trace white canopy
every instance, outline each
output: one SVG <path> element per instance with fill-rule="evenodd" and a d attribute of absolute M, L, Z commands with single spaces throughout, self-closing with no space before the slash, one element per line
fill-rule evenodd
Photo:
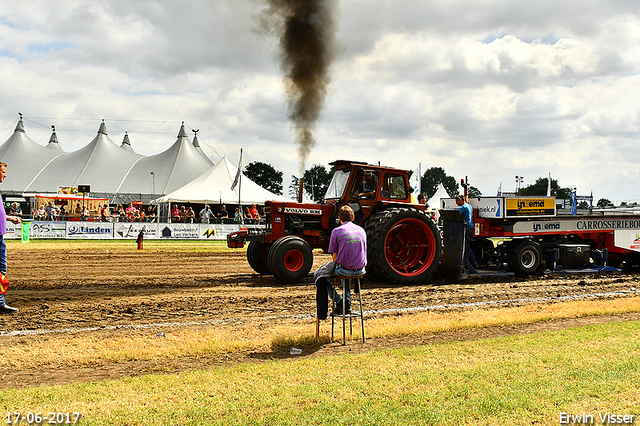
<path fill-rule="evenodd" d="M 62 150 L 54 127 L 48 144 L 43 146 L 33 141 L 26 135 L 21 117 L 12 135 L 4 144 L 0 145 L 0 160 L 8 164 L 8 177 L 0 188 L 3 194 L 42 193 L 56 193 L 59 186 L 68 186 L 89 185 L 93 194 L 120 200 L 130 198 L 138 200 L 148 200 L 173 191 L 183 186 L 211 168 L 213 164 L 200 147 L 196 139 L 192 145 L 187 136 L 184 123 L 182 123 L 176 142 L 164 152 L 151 156 L 144 156 L 134 152 L 126 132 L 121 146 L 112 142 L 107 133 L 106 124 L 102 122 L 96 136 L 90 143 L 76 151 L 69 153 Z"/>
<path fill-rule="evenodd" d="M 13 134 L 0 148 L 0 160 L 4 162 L 8 165 L 8 176 L 1 188 L 3 192 L 23 192 L 38 172 L 53 160 L 59 156 L 64 155 L 57 142 L 57 136 L 54 143 L 50 141 L 47 147 L 40 145 L 29 138 L 25 132 L 22 119 L 20 119 L 17 124 Z"/>
<path fill-rule="evenodd" d="M 108 137 L 105 123 L 102 122 L 96 136 L 88 145 L 74 152 L 61 154 L 39 171 L 35 177 L 24 190 L 31 192 L 57 192 L 58 186 L 67 186 L 90 185 L 92 192 L 105 193 L 115 193 L 120 183 L 133 164 L 143 156 L 130 151 L 122 150 Z"/>
<path fill-rule="evenodd" d="M 451 198 L 448 194 L 442 183 L 441 182 L 438 186 L 436 193 L 428 200 L 428 204 L 430 208 L 434 208 L 437 209 L 441 208 L 440 201 L 443 198 Z"/>
<path fill-rule="evenodd" d="M 166 194 L 179 188 L 196 178 L 211 168 L 214 164 L 199 147 L 195 147 L 189 140 L 183 122 L 175 143 L 167 150 L 159 154 L 141 158 L 132 166 L 115 192 L 120 193 L 154 193 L 154 197 L 160 194 Z M 126 152 L 126 141 L 123 141 L 122 149 Z"/>
<path fill-rule="evenodd" d="M 192 181 L 180 188 L 162 197 L 152 200 L 154 204 L 182 202 L 200 203 L 202 204 L 219 202 L 227 204 L 237 204 L 239 199 L 237 190 L 241 190 L 240 203 L 245 204 L 263 204 L 267 200 L 286 201 L 292 201 L 287 197 L 275 194 L 261 187 L 243 175 L 241 179 L 241 184 L 236 186 L 234 190 L 230 189 L 238 170 L 225 156 L 213 167 Z"/>

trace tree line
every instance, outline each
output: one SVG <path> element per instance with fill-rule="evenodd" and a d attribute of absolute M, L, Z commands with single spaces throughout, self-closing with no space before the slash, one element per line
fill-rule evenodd
<path fill-rule="evenodd" d="M 277 170 L 270 164 L 257 161 L 248 164 L 244 170 L 244 175 L 262 187 L 275 194 L 283 195 L 283 172 Z M 421 189 L 428 201 L 436 192 L 441 183 L 451 199 L 461 192 L 461 186 L 455 178 L 447 174 L 442 167 L 431 167 L 425 171 L 421 177 Z M 331 181 L 333 174 L 331 169 L 319 164 L 315 164 L 303 173 L 303 191 L 311 199 L 316 202 L 321 201 L 325 194 Z M 546 196 L 549 182 L 549 177 L 539 177 L 533 184 L 520 188 L 520 196 Z M 571 187 L 561 187 L 556 179 L 551 179 L 551 195 L 559 199 L 569 199 L 573 191 Z M 297 199 L 299 188 L 299 177 L 294 175 L 289 185 L 287 195 L 293 199 Z M 468 185 L 467 192 L 469 197 L 478 197 L 482 195 L 481 191 L 472 185 Z M 613 206 L 612 202 L 604 197 L 597 201 L 596 207 L 606 207 Z M 588 209 L 590 205 L 585 201 L 580 201 L 577 208 Z M 413 172 L 409 171 L 409 179 Z"/>

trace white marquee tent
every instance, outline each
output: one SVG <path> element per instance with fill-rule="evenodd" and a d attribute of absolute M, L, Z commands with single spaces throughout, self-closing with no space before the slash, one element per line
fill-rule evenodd
<path fill-rule="evenodd" d="M 59 145 L 55 127 L 47 145 L 43 146 L 33 141 L 26 134 L 21 116 L 13 133 L 6 142 L 0 145 L 0 160 L 8 164 L 8 176 L 0 188 L 2 194 L 26 196 L 37 193 L 56 193 L 59 187 L 76 187 L 80 185 L 90 185 L 90 196 L 108 197 L 111 203 L 126 203 L 130 201 L 140 200 L 145 202 L 181 187 L 211 168 L 214 164 L 201 149 L 197 141 L 192 144 L 187 136 L 183 122 L 176 142 L 164 152 L 151 156 L 144 156 L 134 152 L 126 133 L 122 145 L 118 145 L 109 138 L 105 123 L 102 122 L 94 139 L 85 146 L 73 152 L 64 152 Z"/>
<path fill-rule="evenodd" d="M 195 146 L 189 141 L 184 124 L 182 124 L 176 142 L 164 152 L 156 155 L 141 158 L 132 166 L 115 192 L 120 193 L 134 193 L 139 192 L 153 194 L 166 194 L 179 188 L 196 178 L 211 168 L 214 164 L 206 155 L 199 146 Z"/>
<path fill-rule="evenodd" d="M 237 204 L 239 199 L 238 191 L 240 190 L 240 204 L 262 204 L 266 201 L 292 201 L 287 197 L 275 194 L 261 187 L 242 174 L 240 184 L 231 191 L 231 187 L 238 169 L 224 156 L 216 165 L 192 181 L 180 188 L 164 196 L 151 201 L 155 204 L 188 202 L 201 204 L 214 203 Z"/>
<path fill-rule="evenodd" d="M 436 192 L 427 202 L 430 208 L 434 208 L 437 209 L 441 208 L 440 203 L 440 199 L 445 198 L 451 198 L 448 194 L 445 188 L 442 183 L 440 183 L 437 188 Z"/>
<path fill-rule="evenodd" d="M 25 132 L 22 119 L 20 119 L 17 124 L 14 132 L 5 143 L 0 146 L 0 160 L 7 164 L 7 176 L 0 189 L 6 193 L 21 194 L 30 183 L 36 174 L 57 157 L 64 155 L 63 150 L 48 148 L 51 146 L 59 146 L 56 138 L 54 143 L 49 143 L 47 147 L 40 145 L 29 138 Z"/>

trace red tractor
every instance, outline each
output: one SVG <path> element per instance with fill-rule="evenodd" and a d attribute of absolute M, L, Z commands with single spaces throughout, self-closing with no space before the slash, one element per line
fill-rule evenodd
<path fill-rule="evenodd" d="M 358 162 L 338 160 L 332 163 L 334 174 L 322 204 L 270 201 L 265 204 L 266 228 L 262 233 L 249 233 L 246 229 L 227 236 L 228 247 L 239 248 L 248 240 L 247 258 L 251 267 L 260 274 L 271 274 L 284 283 L 299 282 L 310 273 L 313 262 L 313 248 L 328 249 L 331 231 L 338 226 L 337 213 L 341 206 L 348 205 L 355 211 L 355 222 L 366 230 L 368 242 L 368 259 L 367 272 L 386 281 L 398 284 L 411 284 L 425 282 L 438 266 L 442 253 L 442 239 L 438 228 L 430 216 L 425 213 L 425 206 L 412 203 L 407 171 Z"/>

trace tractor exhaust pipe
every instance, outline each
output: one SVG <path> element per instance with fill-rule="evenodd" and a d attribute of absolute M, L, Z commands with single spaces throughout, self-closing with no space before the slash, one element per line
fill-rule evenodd
<path fill-rule="evenodd" d="M 298 198 L 298 202 L 301 203 L 303 202 L 303 178 L 299 178 L 299 183 Z"/>

